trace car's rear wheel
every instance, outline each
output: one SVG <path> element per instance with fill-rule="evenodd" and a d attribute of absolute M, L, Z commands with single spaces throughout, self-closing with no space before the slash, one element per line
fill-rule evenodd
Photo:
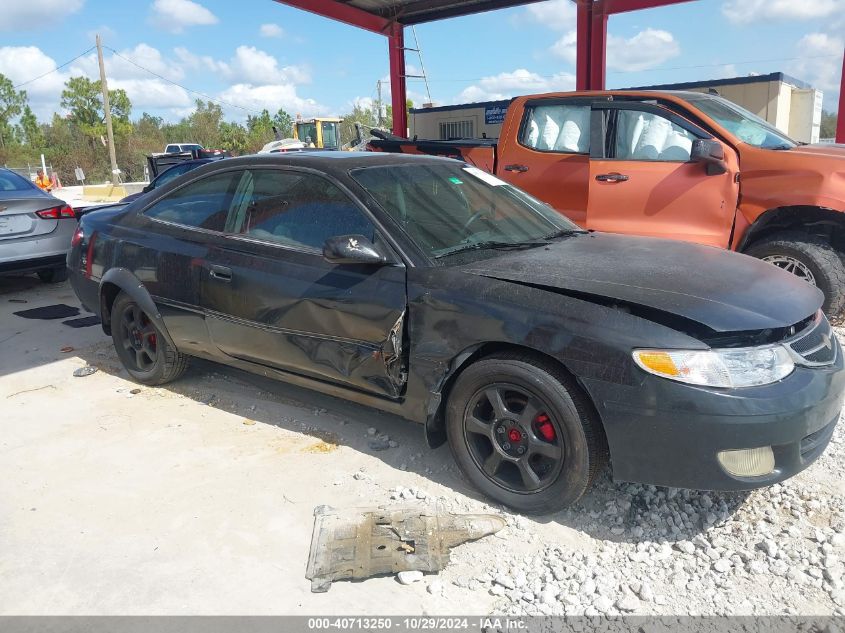
<path fill-rule="evenodd" d="M 45 283 L 59 283 L 67 280 L 68 276 L 68 272 L 65 266 L 40 270 L 37 273 L 40 280 Z"/>
<path fill-rule="evenodd" d="M 447 433 L 454 457 L 469 480 L 485 494 L 510 507 L 525 513 L 549 513 L 570 505 L 582 496 L 607 460 L 607 449 L 603 431 L 589 401 L 574 382 L 562 369 L 543 359 L 526 353 L 514 352 L 486 358 L 475 363 L 461 373 L 450 393 L 446 414 Z"/>
<path fill-rule="evenodd" d="M 744 253 L 773 264 L 818 287 L 825 295 L 823 307 L 824 312 L 833 318 L 841 318 L 845 313 L 845 266 L 840 255 L 828 241 L 821 237 L 797 232 L 783 232 L 771 236 L 751 245 Z"/>
<path fill-rule="evenodd" d="M 120 293 L 113 304 L 111 311 L 111 329 L 114 345 L 119 358 L 130 375 L 139 382 L 150 385 L 159 385 L 176 379 L 184 373 L 188 363 L 188 356 L 181 353 L 171 347 L 150 318 L 133 299 L 124 293 Z"/>

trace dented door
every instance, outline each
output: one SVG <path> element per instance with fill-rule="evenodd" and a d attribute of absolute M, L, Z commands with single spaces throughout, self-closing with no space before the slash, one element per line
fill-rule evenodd
<path fill-rule="evenodd" d="M 201 301 L 211 338 L 221 352 L 233 357 L 391 397 L 401 395 L 405 380 L 405 362 L 402 344 L 406 296 L 405 269 L 401 264 L 373 266 L 331 264 L 321 256 L 325 240 L 340 235 L 358 235 L 378 241 L 374 225 L 360 204 L 335 181 L 313 170 L 263 167 L 245 171 L 234 194 L 224 231 L 209 238 L 211 245 L 201 271 Z"/>

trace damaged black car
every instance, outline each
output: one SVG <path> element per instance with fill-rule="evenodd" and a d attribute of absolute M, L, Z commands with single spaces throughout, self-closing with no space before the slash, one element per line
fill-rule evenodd
<path fill-rule="evenodd" d="M 819 290 L 770 264 L 721 249 L 664 240 L 585 232 L 533 197 L 470 165 L 443 158 L 369 153 L 314 152 L 294 155 L 257 155 L 206 164 L 128 205 L 93 212 L 83 217 L 67 260 L 72 283 L 83 305 L 98 314 L 129 374 L 143 384 L 162 384 L 180 377 L 191 357 L 201 357 L 389 411 L 421 424 L 431 447 L 447 441 L 466 478 L 494 500 L 526 513 L 550 512 L 577 501 L 608 462 L 615 480 L 700 489 L 744 490 L 779 482 L 804 469 L 825 450 L 839 417 L 845 374 L 837 337 L 822 312 Z"/>

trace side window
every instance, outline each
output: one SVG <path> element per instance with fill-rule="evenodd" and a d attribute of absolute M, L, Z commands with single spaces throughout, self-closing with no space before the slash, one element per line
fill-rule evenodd
<path fill-rule="evenodd" d="M 328 238 L 342 235 L 357 234 L 374 240 L 375 227 L 348 196 L 326 178 L 311 174 L 279 170 L 257 169 L 249 171 L 247 176 L 239 183 L 227 232 L 250 236 L 255 238 L 295 247 L 307 247 L 321 249 Z"/>
<path fill-rule="evenodd" d="M 191 227 L 215 231 L 223 231 L 234 196 L 235 187 L 244 172 L 238 171 L 231 171 L 213 175 L 192 183 L 173 192 L 157 202 L 144 212 L 147 217 Z"/>
<path fill-rule="evenodd" d="M 673 123 L 659 114 L 632 110 L 618 110 L 615 127 L 615 138 L 610 139 L 614 158 L 625 160 L 650 161 L 689 161 L 694 135 Z"/>
<path fill-rule="evenodd" d="M 557 104 L 559 105 L 538 106 L 527 108 L 519 143 L 529 148 L 538 150 L 568 153 L 590 153 L 590 105 L 573 105 Z"/>

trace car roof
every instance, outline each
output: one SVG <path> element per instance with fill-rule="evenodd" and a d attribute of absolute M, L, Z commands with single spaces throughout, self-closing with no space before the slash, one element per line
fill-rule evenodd
<path fill-rule="evenodd" d="M 436 156 L 377 152 L 365 152 L 333 151 L 294 152 L 259 154 L 226 159 L 227 167 L 274 164 L 296 166 L 305 166 L 329 172 L 343 172 L 362 167 L 389 166 L 413 164 L 442 164 L 446 163 L 461 164 L 460 161 Z"/>

